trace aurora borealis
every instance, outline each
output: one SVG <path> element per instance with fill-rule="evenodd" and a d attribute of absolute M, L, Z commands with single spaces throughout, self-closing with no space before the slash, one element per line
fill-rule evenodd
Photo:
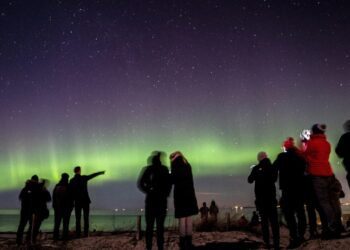
<path fill-rule="evenodd" d="M 0 191 L 18 190 L 29 177 L 35 173 L 55 184 L 63 171 L 70 173 L 75 165 L 82 165 L 84 174 L 106 169 L 106 175 L 93 181 L 101 191 L 106 183 L 130 182 L 133 186 L 141 168 L 153 150 L 172 151 L 181 150 L 191 162 L 196 179 L 215 180 L 208 186 L 202 183 L 196 191 L 206 193 L 217 192 L 215 185 L 231 176 L 246 178 L 250 165 L 255 163 L 257 151 L 267 151 L 273 161 L 280 148 L 281 143 L 288 136 L 298 137 L 301 130 L 321 121 L 328 125 L 327 135 L 334 148 L 342 132 L 342 123 L 349 118 L 350 70 L 350 33 L 349 4 L 345 1 L 240 1 L 182 1 L 108 1 L 11 1 L 5 0 L 0 3 L 0 108 L 1 124 L 0 163 Z M 332 165 L 341 178 L 345 173 L 333 151 Z M 250 192 L 252 187 L 247 184 L 238 193 Z"/>

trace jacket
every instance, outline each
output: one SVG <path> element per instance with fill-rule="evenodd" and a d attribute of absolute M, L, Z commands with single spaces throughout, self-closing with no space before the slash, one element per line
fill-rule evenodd
<path fill-rule="evenodd" d="M 190 163 L 185 163 L 182 157 L 177 157 L 171 164 L 171 174 L 172 182 L 174 185 L 174 198 L 175 218 L 181 218 L 191 216 L 197 214 L 199 210 L 195 193 L 192 172 Z"/>
<path fill-rule="evenodd" d="M 68 183 L 59 182 L 55 187 L 52 194 L 53 202 L 52 206 L 56 211 L 56 209 L 62 211 L 71 211 L 73 207 L 73 202 L 69 188 Z"/>
<path fill-rule="evenodd" d="M 330 151 L 331 153 L 331 147 L 330 143 L 326 140 L 326 136 L 323 134 L 313 134 L 310 138 L 306 145 L 306 149 L 304 155 L 308 165 L 306 170 L 310 175 L 317 176 L 333 176 L 333 171 L 329 161 Z"/>
<path fill-rule="evenodd" d="M 298 155 L 297 149 L 293 147 L 289 149 L 285 152 L 279 154 L 276 159 L 273 163 L 274 168 L 278 169 L 279 175 L 279 189 L 294 192 L 299 192 L 303 190 L 303 186 L 302 184 L 304 180 L 304 175 L 306 168 L 306 163 L 303 157 L 299 153 Z"/>
<path fill-rule="evenodd" d="M 350 132 L 347 132 L 341 136 L 337 145 L 335 151 L 338 156 L 338 157 L 343 158 L 344 167 L 346 168 L 347 172 L 350 172 Z"/>
<path fill-rule="evenodd" d="M 167 167 L 160 164 L 153 164 L 155 165 L 150 165 L 144 168 L 141 174 L 138 182 L 138 186 L 140 190 L 146 194 L 146 207 L 151 206 L 160 206 L 160 208 L 166 209 L 167 205 L 167 199 L 170 193 L 172 185 L 171 184 L 169 169 Z"/>
<path fill-rule="evenodd" d="M 89 175 L 83 175 L 75 174 L 75 176 L 70 180 L 69 187 L 70 191 L 71 191 L 74 204 L 84 205 L 92 203 L 91 202 L 90 197 L 89 197 L 87 184 L 89 180 L 95 177 L 104 173 L 102 170 L 101 172 L 97 172 L 93 174 Z"/>
<path fill-rule="evenodd" d="M 261 160 L 258 165 L 254 166 L 251 173 L 248 177 L 248 182 L 251 183 L 255 182 L 254 192 L 255 192 L 256 199 L 255 201 L 257 209 L 260 210 L 265 207 L 275 206 L 277 205 L 276 194 L 276 190 L 275 183 L 277 180 L 277 170 L 271 163 L 270 159 L 266 158 Z"/>

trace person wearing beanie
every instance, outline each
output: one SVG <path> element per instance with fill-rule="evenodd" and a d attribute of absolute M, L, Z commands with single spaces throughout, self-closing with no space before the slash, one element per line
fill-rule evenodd
<path fill-rule="evenodd" d="M 263 239 L 268 248 L 270 247 L 269 232 L 269 224 L 271 225 L 274 245 L 274 249 L 279 249 L 280 240 L 279 231 L 279 227 L 277 211 L 276 189 L 275 184 L 277 180 L 277 169 L 272 165 L 270 160 L 265 152 L 259 152 L 257 156 L 259 163 L 253 167 L 251 172 L 248 178 L 248 182 L 252 184 L 255 182 L 254 193 L 255 191 L 255 201 L 256 207 L 260 215 L 261 219 L 262 231 L 263 235 Z"/>
<path fill-rule="evenodd" d="M 346 178 L 349 186 L 350 188 L 350 120 L 347 120 L 343 125 L 344 132 L 345 132 L 340 138 L 336 147 L 335 151 L 338 157 L 343 159 L 343 164 L 345 169 L 347 173 Z"/>
<path fill-rule="evenodd" d="M 341 190 L 334 187 L 339 187 L 338 183 L 334 175 L 329 159 L 331 151 L 331 146 L 326 137 L 325 133 L 327 128 L 325 124 L 314 124 L 311 129 L 312 133 L 309 140 L 306 144 L 306 148 L 303 154 L 306 160 L 307 164 L 306 172 L 309 176 L 314 190 L 319 207 L 327 223 L 324 223 L 322 230 L 322 239 L 328 239 L 339 238 L 342 228 L 342 226 L 338 217 L 341 213 L 341 209 L 339 203 L 339 194 Z"/>
<path fill-rule="evenodd" d="M 59 182 L 55 187 L 52 194 L 53 199 L 54 217 L 54 229 L 53 236 L 54 240 L 59 240 L 59 229 L 62 220 L 63 222 L 63 240 L 67 240 L 68 238 L 69 221 L 73 207 L 73 201 L 68 187 L 69 185 L 69 176 L 67 173 L 63 173 Z"/>
<path fill-rule="evenodd" d="M 294 144 L 294 140 L 292 137 L 288 137 L 282 144 L 283 152 L 279 154 L 273 164 L 274 168 L 278 169 L 279 175 L 279 187 L 282 193 L 280 204 L 289 230 L 290 238 L 290 243 L 288 247 L 290 249 L 299 247 L 304 240 L 304 236 L 306 229 L 306 215 L 305 215 L 303 194 L 304 190 L 304 174 L 306 167 L 306 162 L 298 151 Z"/>
<path fill-rule="evenodd" d="M 180 151 L 176 151 L 170 155 L 171 167 L 171 174 L 172 182 L 174 186 L 174 200 L 175 216 L 179 221 L 180 241 L 179 243 L 180 249 L 192 249 L 192 226 L 193 228 L 192 220 L 192 216 L 198 214 L 199 210 L 195 193 L 192 171 L 191 166 L 184 156 Z"/>

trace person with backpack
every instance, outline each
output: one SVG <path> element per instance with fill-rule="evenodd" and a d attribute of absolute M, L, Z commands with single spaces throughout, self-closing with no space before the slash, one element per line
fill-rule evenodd
<path fill-rule="evenodd" d="M 69 188 L 69 176 L 67 173 L 63 173 L 59 182 L 55 187 L 52 194 L 53 199 L 54 219 L 54 225 L 53 240 L 59 240 L 59 229 L 62 220 L 63 222 L 63 228 L 62 239 L 67 241 L 68 237 L 69 223 L 71 214 L 73 207 L 73 203 L 71 195 Z"/>

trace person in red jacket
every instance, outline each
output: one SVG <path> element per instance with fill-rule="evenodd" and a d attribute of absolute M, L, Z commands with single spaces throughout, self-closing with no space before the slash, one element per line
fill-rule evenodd
<path fill-rule="evenodd" d="M 331 150 L 331 144 L 327 141 L 325 133 L 326 129 L 326 124 L 316 124 L 312 126 L 312 133 L 310 139 L 307 143 L 304 155 L 308 165 L 306 171 L 310 176 L 311 180 L 316 196 L 317 201 L 328 224 L 324 226 L 322 233 L 322 238 L 327 239 L 338 238 L 340 235 L 342 226 L 339 222 L 338 216 L 340 209 L 339 202 L 334 202 L 339 200 L 339 191 L 336 187 L 336 179 L 329 161 L 329 158 Z"/>

